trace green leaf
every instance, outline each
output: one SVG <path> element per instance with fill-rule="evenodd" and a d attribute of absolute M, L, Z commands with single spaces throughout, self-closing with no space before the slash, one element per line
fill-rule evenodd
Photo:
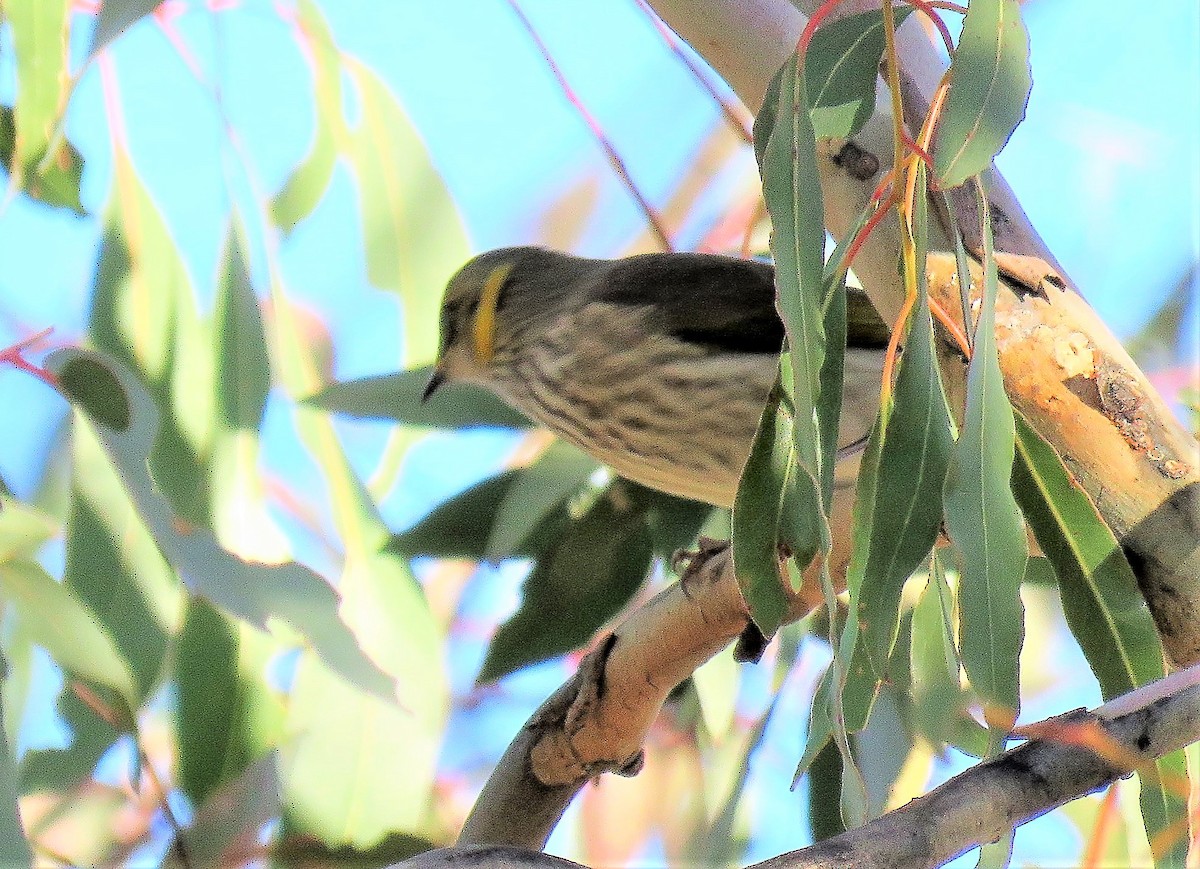
<path fill-rule="evenodd" d="M 43 544 L 63 531 L 58 521 L 35 507 L 14 500 L 11 495 L 0 493 L 0 562 L 16 557 L 32 559 Z"/>
<path fill-rule="evenodd" d="M 1014 413 L 1005 393 L 995 339 L 995 304 L 997 281 L 990 226 L 984 219 L 984 290 L 980 314 L 974 333 L 973 355 L 968 369 L 965 422 L 949 466 L 944 495 L 947 531 L 961 557 L 960 612 L 960 647 L 968 677 L 984 704 L 985 718 L 996 735 L 1010 728 L 1019 710 L 1019 683 L 1018 660 L 1023 638 L 1023 611 L 1019 591 L 1029 553 L 1024 525 L 1010 486 L 1015 447 Z"/>
<path fill-rule="evenodd" d="M 821 191 L 816 165 L 815 135 L 804 102 L 805 74 L 794 56 L 785 65 L 780 85 L 776 124 L 767 134 L 761 171 L 764 193 L 773 228 L 772 245 L 779 308 L 785 327 L 792 373 L 793 429 L 792 434 L 797 462 L 801 471 L 797 481 L 803 497 L 818 501 L 817 482 L 820 478 L 820 441 L 815 412 L 820 390 L 820 374 L 825 351 L 823 315 L 821 308 L 824 288 L 824 228 Z M 820 541 L 813 541 L 813 554 L 820 548 Z"/>
<path fill-rule="evenodd" d="M 881 440 L 875 481 L 871 493 L 869 522 L 854 533 L 865 535 L 868 544 L 854 549 L 847 582 L 854 592 L 859 642 L 878 681 L 887 678 L 886 666 L 896 642 L 901 592 L 908 577 L 925 561 L 937 538 L 942 521 L 942 493 L 953 442 L 952 424 L 938 368 L 933 329 L 924 277 L 924 247 L 922 238 L 917 255 L 917 301 L 911 316 L 890 405 L 881 409 L 880 423 L 871 434 Z M 919 190 L 925 185 L 922 171 L 917 182 Z M 916 220 L 922 222 L 925 214 L 918 214 Z"/>
<path fill-rule="evenodd" d="M 67 39 L 70 9 L 69 4 L 39 0 L 5 0 L 3 11 L 5 22 L 11 27 L 16 71 L 16 95 L 12 118 L 15 131 L 15 141 L 11 161 L 5 163 L 21 183 L 50 147 L 59 117 L 63 111 L 70 82 Z"/>
<path fill-rule="evenodd" d="M 22 827 L 17 806 L 18 790 L 18 779 L 9 741 L 5 731 L 3 715 L 0 715 L 0 865 L 7 866 L 33 865 L 30 851 Z M 4 691 L 6 666 L 4 658 L 0 654 L 0 694 Z"/>
<path fill-rule="evenodd" d="M 511 408 L 488 390 L 465 384 L 445 383 L 426 401 L 422 402 L 422 395 L 433 372 L 432 365 L 426 367 L 328 385 L 318 393 L 305 399 L 306 403 L 331 411 L 361 418 L 389 419 L 413 426 L 448 428 L 487 426 L 526 428 L 531 425 L 527 418 Z"/>
<path fill-rule="evenodd" d="M 90 425 L 76 424 L 73 432 L 70 504 L 66 526 L 66 553 L 63 583 L 89 607 L 130 665 L 138 688 L 138 701 L 144 699 L 157 683 L 166 653 L 168 637 L 175 632 L 181 610 L 181 590 L 177 576 L 166 562 L 138 515 Z"/>
<path fill-rule="evenodd" d="M 82 360 L 109 368 L 132 412 L 129 430 L 121 432 L 100 425 L 98 435 L 108 457 L 120 474 L 122 483 L 139 516 L 168 560 L 191 590 L 236 616 L 262 628 L 269 618 L 279 618 L 301 634 L 317 654 L 344 677 L 384 696 L 392 696 L 392 683 L 368 660 L 337 613 L 338 596 L 327 582 L 297 563 L 269 565 L 246 562 L 220 547 L 211 531 L 180 520 L 155 487 L 148 472 L 148 457 L 159 431 L 159 414 L 146 391 L 123 365 L 101 353 L 70 348 L 56 351 L 47 358 L 46 365 L 55 374 Z"/>
<path fill-rule="evenodd" d="M 1165 665 L 1156 627 L 1139 591 L 1135 575 L 1111 530 L 1105 525 L 1092 502 L 1070 474 L 1053 448 L 1036 433 L 1023 417 L 1016 416 L 1017 460 L 1013 469 L 1013 490 L 1042 552 L 1050 559 L 1060 584 L 1064 612 L 1070 627 L 1099 682 L 1106 701 L 1165 675 Z"/>
<path fill-rule="evenodd" d="M 746 466 L 743 470 L 732 512 L 732 557 L 739 584 L 754 622 L 767 638 L 776 632 L 787 614 L 790 603 L 782 584 L 779 555 L 779 527 L 789 480 L 791 449 L 791 424 L 779 404 L 779 395 L 777 391 L 770 398 L 761 418 Z"/>
<path fill-rule="evenodd" d="M 910 653 L 911 701 L 916 726 L 932 745 L 952 744 L 971 756 L 981 757 L 987 754 L 989 734 L 968 713 L 971 698 L 961 687 L 960 666 L 952 629 L 954 609 L 953 593 L 946 582 L 939 559 L 934 556 L 925 589 L 913 610 Z"/>
<path fill-rule="evenodd" d="M 437 507 L 410 529 L 393 536 L 388 546 L 389 550 L 408 557 L 422 555 L 444 558 L 466 558 L 478 560 L 483 558 L 496 510 L 515 483 L 526 470 L 509 470 L 482 482 L 453 497 Z M 510 554 L 517 557 L 533 557 L 542 552 L 545 545 L 559 534 L 570 519 L 564 504 L 545 517 L 533 535 L 514 547 Z"/>
<path fill-rule="evenodd" d="M 251 283 L 244 250 L 244 233 L 241 226 L 235 224 L 228 229 L 220 257 L 221 277 L 217 289 L 215 324 L 216 352 L 215 384 L 217 411 L 221 422 L 227 430 L 258 430 L 263 414 L 270 385 L 270 367 L 261 312 Z"/>
<path fill-rule="evenodd" d="M 876 85 L 879 75 L 879 65 L 885 49 L 885 38 L 882 15 L 877 9 L 833 21 L 818 28 L 810 41 L 805 62 L 807 91 L 813 126 L 818 138 L 830 137 L 849 138 L 857 134 L 873 114 L 876 102 Z M 897 29 L 911 12 L 911 8 L 896 9 L 895 21 Z"/>
<path fill-rule="evenodd" d="M 561 440 L 556 440 L 536 462 L 517 477 L 496 506 L 484 556 L 491 561 L 510 556 L 537 530 L 538 526 L 573 494 L 578 491 L 598 467 L 597 462 L 577 448 Z"/>
<path fill-rule="evenodd" d="M 150 471 L 173 510 L 189 523 L 210 525 L 208 459 L 214 432 L 213 338 L 199 318 L 191 278 L 163 216 L 136 171 L 126 150 L 119 149 L 114 156 L 114 187 L 121 195 L 114 196 L 104 235 L 92 299 L 89 336 L 97 347 L 135 371 L 159 410 L 162 428 L 150 454 Z M 111 396 L 109 427 L 120 420 L 120 390 L 102 387 L 102 394 Z M 105 423 L 95 412 L 100 408 L 92 407 L 92 418 Z"/>
<path fill-rule="evenodd" d="M 11 175 L 25 186 L 25 192 L 34 199 L 55 206 L 69 209 L 79 215 L 87 214 L 80 201 L 80 184 L 82 179 L 83 163 L 82 156 L 74 146 L 64 139 L 58 147 L 55 157 L 39 173 L 40 165 L 32 162 L 26 171 L 14 163 L 16 156 L 16 124 L 13 107 L 0 106 L 0 162 Z"/>
<path fill-rule="evenodd" d="M 400 292 L 404 306 L 404 359 L 408 365 L 421 364 L 433 358 L 437 349 L 437 324 L 441 289 L 470 253 L 465 229 L 450 194 L 431 163 L 423 142 L 388 88 L 376 73 L 356 61 L 346 60 L 346 70 L 358 93 L 360 122 L 350 133 L 347 156 L 357 181 L 369 281 L 377 287 Z"/>
<path fill-rule="evenodd" d="M 140 19 L 154 12 L 164 0 L 102 0 L 101 6 L 88 54 L 94 56 L 109 45 Z"/>
<path fill-rule="evenodd" d="M 582 517 L 568 527 L 553 549 L 543 554 L 525 583 L 521 608 L 495 633 L 477 681 L 481 683 L 493 681 L 524 666 L 579 648 L 627 602 L 643 583 L 651 563 L 652 545 L 646 519 L 648 502 L 643 488 L 619 479 L 613 482 Z"/>
<path fill-rule="evenodd" d="M 1060 583 L 1062 604 L 1067 621 L 1100 684 L 1105 700 L 1114 698 L 1165 675 L 1166 668 L 1156 627 L 1139 591 L 1136 578 L 1113 533 L 1100 517 L 1093 503 L 1071 475 L 1055 451 L 1021 416 L 1016 416 L 1017 460 L 1013 469 L 1013 488 L 1040 548 L 1050 560 Z M 1188 775 L 1181 754 L 1158 760 L 1159 782 L 1141 775 L 1140 800 L 1148 837 L 1153 842 L 1170 828 L 1178 829 L 1186 815 L 1186 804 L 1160 779 Z M 1186 836 L 1180 835 L 1175 842 L 1168 843 L 1156 862 L 1162 866 L 1182 865 L 1187 851 Z"/>
<path fill-rule="evenodd" d="M 319 6 L 311 0 L 300 0 L 295 10 L 301 26 L 298 34 L 307 49 L 305 56 L 312 66 L 313 94 L 315 111 L 313 143 L 308 154 L 289 177 L 281 191 L 271 203 L 271 213 L 274 221 L 286 234 L 314 210 L 330 184 L 337 161 L 340 142 L 344 142 L 347 135 L 343 115 L 343 98 L 340 55 L 332 34 Z"/>
<path fill-rule="evenodd" d="M 1179 869 L 1186 866 L 1189 848 L 1188 799 L 1189 784 L 1186 757 L 1183 750 L 1177 750 L 1157 759 L 1155 763 L 1156 781 L 1151 782 L 1149 776 L 1139 775 L 1140 792 L 1139 801 L 1147 838 L 1150 843 L 1157 869 Z"/>
<path fill-rule="evenodd" d="M 238 638 L 235 626 L 203 599 L 195 598 L 189 602 L 187 614 L 175 648 L 174 674 L 178 688 L 178 708 L 175 723 L 178 752 L 177 782 L 196 806 L 202 803 L 218 788 L 241 773 L 251 761 L 254 750 L 244 738 L 247 699 L 238 673 Z"/>
<path fill-rule="evenodd" d="M 114 691 L 126 705 L 125 715 L 138 707 L 139 695 L 129 665 L 95 616 L 67 586 L 57 582 L 35 563 L 24 561 L 11 561 L 0 565 L 0 594 L 12 604 L 20 617 L 28 626 L 33 640 L 47 650 L 58 664 L 76 676 Z"/>
<path fill-rule="evenodd" d="M 967 11 L 960 40 L 951 65 L 949 98 L 939 126 L 934 153 L 935 176 L 941 188 L 957 187 L 967 179 L 986 170 L 1023 118 L 1032 82 L 1029 63 L 1028 34 L 1020 17 L 1020 6 L 1017 0 L 972 0 Z"/>
<path fill-rule="evenodd" d="M 832 741 L 827 741 L 814 757 L 807 771 L 809 811 L 808 815 L 814 842 L 819 842 L 845 832 L 840 806 L 840 796 L 842 788 L 843 765 L 840 751 Z"/>

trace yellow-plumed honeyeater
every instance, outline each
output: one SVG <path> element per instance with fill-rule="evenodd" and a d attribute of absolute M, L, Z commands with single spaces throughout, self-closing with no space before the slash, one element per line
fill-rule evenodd
<path fill-rule="evenodd" d="M 449 282 L 441 311 L 441 352 L 425 397 L 449 380 L 485 386 L 515 408 L 631 480 L 668 493 L 729 508 L 776 374 L 785 331 L 776 309 L 773 267 L 763 263 L 721 256 L 685 253 L 649 254 L 617 260 L 584 259 L 533 247 L 492 250 L 468 262 Z M 862 295 L 849 296 L 848 333 L 840 445 L 862 444 L 876 417 L 886 327 Z M 839 469 L 838 487 L 851 486 L 855 468 Z"/>

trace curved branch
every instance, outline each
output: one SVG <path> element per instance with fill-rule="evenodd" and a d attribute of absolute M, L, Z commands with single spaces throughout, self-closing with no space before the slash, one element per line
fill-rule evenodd
<path fill-rule="evenodd" d="M 541 849 L 571 800 L 588 780 L 606 771 L 632 775 L 640 768 L 644 738 L 671 690 L 709 658 L 729 645 L 748 625 L 748 613 L 737 584 L 726 545 L 704 547 L 691 560 L 680 581 L 662 591 L 633 614 L 584 658 L 576 674 L 539 708 L 510 745 L 476 801 L 460 835 L 458 845 L 502 844 Z M 808 606 L 797 604 L 797 618 Z"/>

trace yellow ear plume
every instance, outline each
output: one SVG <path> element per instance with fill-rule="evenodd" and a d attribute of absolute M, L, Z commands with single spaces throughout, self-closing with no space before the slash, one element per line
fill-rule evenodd
<path fill-rule="evenodd" d="M 493 269 L 488 275 L 483 284 L 473 326 L 473 333 L 476 361 L 482 364 L 488 363 L 494 354 L 495 342 L 495 317 L 500 294 L 513 268 L 513 263 L 505 263 Z"/>

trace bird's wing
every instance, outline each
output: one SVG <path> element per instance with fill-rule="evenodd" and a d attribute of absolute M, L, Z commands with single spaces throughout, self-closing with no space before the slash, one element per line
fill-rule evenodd
<path fill-rule="evenodd" d="M 645 307 L 657 330 L 686 341 L 726 352 L 777 354 L 782 346 L 784 330 L 775 305 L 774 268 L 766 263 L 713 255 L 676 253 L 637 256 L 613 262 L 589 293 L 593 300 Z M 863 291 L 850 287 L 847 299 L 847 342 L 850 347 L 879 350 L 886 346 L 890 331 Z"/>
<path fill-rule="evenodd" d="M 594 301 L 644 307 L 655 331 L 669 334 L 680 340 L 726 352 L 779 354 L 785 332 L 776 310 L 772 267 L 763 263 L 704 254 L 649 254 L 615 261 L 589 294 Z"/>

